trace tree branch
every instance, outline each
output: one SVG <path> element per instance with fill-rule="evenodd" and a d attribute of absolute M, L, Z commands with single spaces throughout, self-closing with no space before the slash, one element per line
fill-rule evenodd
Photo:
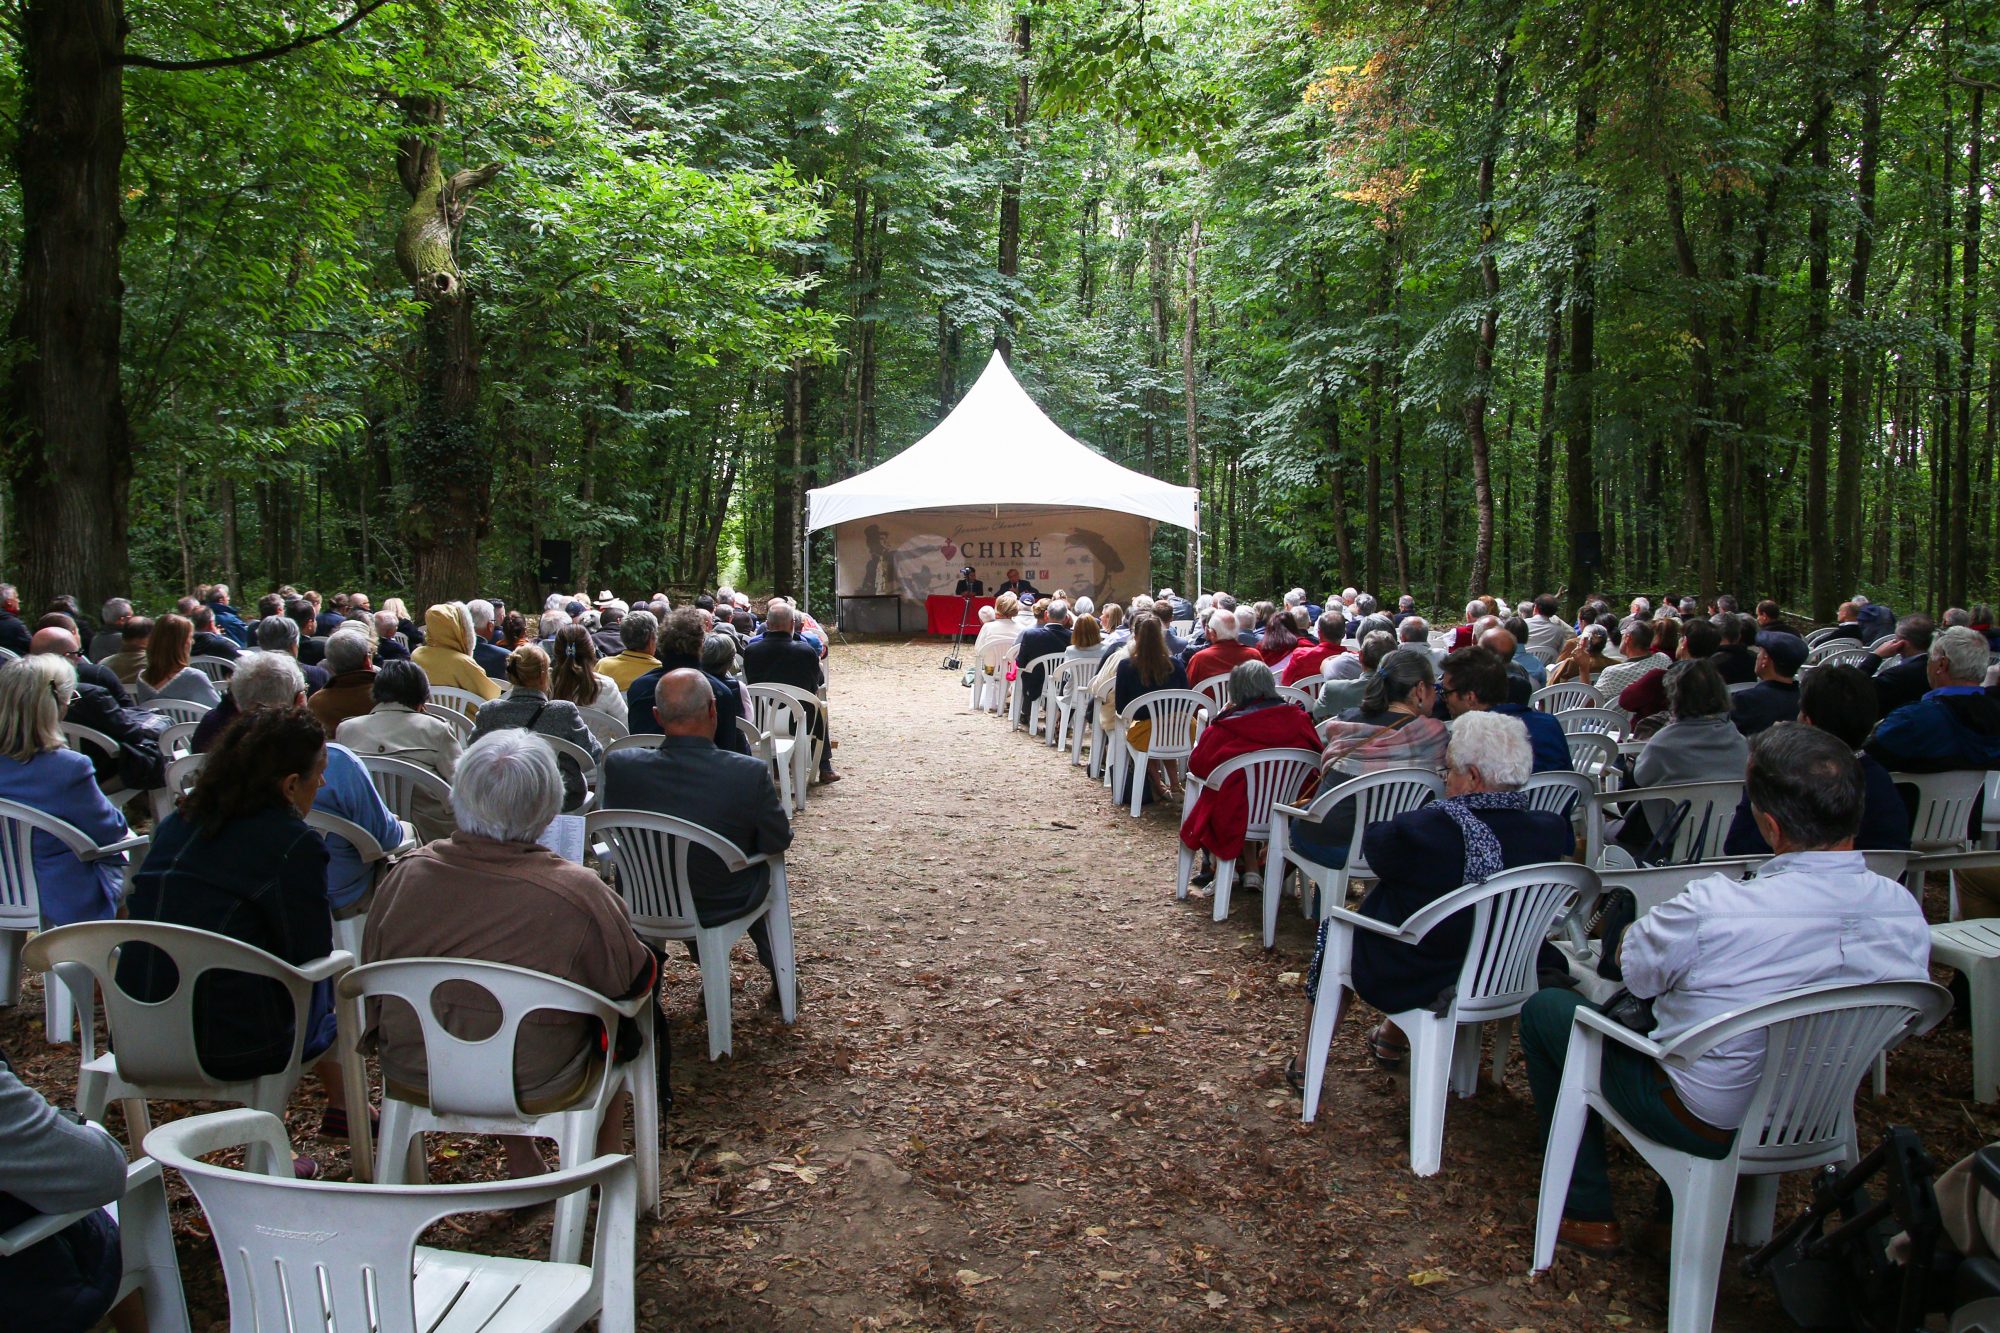
<path fill-rule="evenodd" d="M 282 43 L 257 50 L 230 55 L 190 60 L 167 59 L 128 52 L 122 58 L 121 65 L 173 72 L 188 72 L 239 67 L 274 59 L 344 34 L 386 4 L 389 0 L 360 0 L 354 12 L 337 25 L 316 33 L 301 33 Z"/>

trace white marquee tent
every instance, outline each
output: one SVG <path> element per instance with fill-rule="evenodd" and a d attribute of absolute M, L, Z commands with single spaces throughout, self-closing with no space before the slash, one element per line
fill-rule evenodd
<path fill-rule="evenodd" d="M 1022 388 L 997 351 L 982 374 L 947 418 L 910 447 L 873 469 L 807 494 L 806 542 L 813 532 L 834 528 L 840 542 L 858 521 L 919 512 L 945 536 L 931 535 L 928 550 L 942 550 L 943 559 L 929 561 L 928 577 L 947 564 L 955 581 L 958 551 L 969 560 L 995 544 L 958 531 L 968 523 L 944 524 L 939 516 L 1029 522 L 1055 513 L 1132 516 L 1122 522 L 1142 521 L 1148 543 L 1154 522 L 1199 530 L 1198 490 L 1166 483 L 1118 465 L 1058 428 Z M 901 531 L 892 524 L 869 526 L 869 552 L 887 559 L 886 572 L 872 575 L 879 596 L 894 577 L 900 594 L 911 600 L 923 585 L 905 550 L 901 577 L 896 576 L 896 553 L 883 549 Z M 1144 550 L 1135 562 L 1149 572 Z M 858 591 L 836 586 L 839 596 Z"/>

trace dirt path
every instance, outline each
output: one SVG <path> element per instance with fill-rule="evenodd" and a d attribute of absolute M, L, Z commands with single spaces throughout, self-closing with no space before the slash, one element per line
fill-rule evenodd
<path fill-rule="evenodd" d="M 735 1059 L 708 1064 L 694 969 L 676 959 L 671 996 L 677 1102 L 669 1122 L 665 1214 L 640 1230 L 643 1328 L 848 1330 L 882 1328 L 1556 1330 L 1662 1326 L 1665 1266 L 1639 1258 L 1592 1263 L 1565 1255 L 1540 1281 L 1527 1278 L 1540 1155 L 1518 1056 L 1505 1086 L 1449 1108 L 1442 1173 L 1423 1181 L 1407 1173 L 1405 1087 L 1370 1067 L 1352 1023 L 1337 1038 L 1318 1124 L 1305 1127 L 1278 1070 L 1303 1020 L 1299 975 L 1312 946 L 1304 921 L 1288 909 L 1274 954 L 1260 948 L 1253 900 L 1217 925 L 1204 901 L 1173 901 L 1174 823 L 1163 811 L 1133 821 L 1066 760 L 988 716 L 965 713 L 966 693 L 923 641 L 837 649 L 831 706 L 842 783 L 814 791 L 789 862 L 803 986 L 801 1021 L 789 1032 L 758 1007 L 768 984 L 747 948 L 738 951 Z M 1961 1100 L 1970 1086 L 1967 1039 L 1952 1031 L 1896 1062 L 1887 1104 L 1863 1103 L 1863 1123 L 1916 1122 L 1943 1161 L 1997 1136 L 1995 1118 Z M 197 1212 L 182 1204 L 182 1260 L 199 1313 L 218 1319 L 223 1307 Z M 1779 1317 L 1763 1288 L 1725 1277 L 1719 1328 L 1770 1328 Z M 1651 1179 L 1623 1153 L 1618 1188 L 1629 1218 L 1650 1198 Z M 33 994 L 0 1028 L 10 1050 L 38 1047 Z M 440 1173 L 477 1175 L 496 1166 L 486 1148 L 463 1140 Z M 527 1253 L 545 1241 L 547 1225 L 493 1238 Z M 51 1087 L 73 1073 L 60 1056 L 41 1065 Z"/>

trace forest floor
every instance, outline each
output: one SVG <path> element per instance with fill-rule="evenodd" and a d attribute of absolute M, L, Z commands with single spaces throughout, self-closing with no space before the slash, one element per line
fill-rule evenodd
<path fill-rule="evenodd" d="M 838 646 L 831 695 L 840 784 L 814 790 L 789 861 L 802 990 L 800 1021 L 788 1031 L 760 1006 L 769 983 L 746 946 L 736 954 L 735 1058 L 709 1064 L 695 971 L 677 955 L 668 970 L 676 1100 L 666 1129 L 663 1216 L 640 1222 L 639 1278 L 642 1329 L 954 1329 L 1639 1330 L 1663 1327 L 1667 1269 L 1649 1258 L 1592 1261 L 1563 1251 L 1551 1272 L 1531 1280 L 1532 1202 L 1541 1169 L 1533 1113 L 1518 1055 L 1502 1087 L 1450 1105 L 1441 1173 L 1424 1180 L 1408 1174 L 1406 1082 L 1373 1069 L 1352 1018 L 1337 1036 L 1318 1123 L 1304 1126 L 1280 1068 L 1300 1035 L 1310 931 L 1290 908 L 1274 953 L 1260 948 L 1254 897 L 1216 924 L 1205 899 L 1173 900 L 1174 818 L 1160 809 L 1131 820 L 1079 768 L 987 715 L 969 713 L 957 674 L 937 670 L 941 646 L 925 641 Z M 1893 1060 L 1888 1098 L 1860 1100 L 1864 1144 L 1889 1122 L 1916 1124 L 1941 1163 L 2000 1136 L 2000 1115 L 1970 1102 L 1969 1038 L 1949 1028 Z M 224 1327 L 219 1271 L 197 1206 L 176 1183 L 175 1219 L 196 1329 Z M 0 1039 L 37 1087 L 68 1097 L 74 1057 L 43 1046 L 34 988 L 0 1022 Z M 1716 1327 L 1738 1331 L 1786 1326 L 1767 1287 L 1737 1277 L 1731 1250 Z M 547 1220 L 470 1220 L 459 1242 L 531 1255 L 547 1244 Z M 478 1140 L 433 1140 L 433 1178 L 497 1174 L 497 1154 Z M 1613 1165 L 1628 1223 L 1652 1200 L 1652 1178 L 1621 1144 Z M 342 1151 L 312 1140 L 318 1110 L 302 1095 L 289 1118 L 297 1141 L 342 1176 Z M 1794 1180 L 1781 1203 L 1781 1221 L 1801 1198 Z"/>

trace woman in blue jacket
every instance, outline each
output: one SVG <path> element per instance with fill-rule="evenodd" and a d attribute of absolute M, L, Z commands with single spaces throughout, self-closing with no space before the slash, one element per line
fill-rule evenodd
<path fill-rule="evenodd" d="M 100 846 L 118 841 L 129 833 L 123 815 L 107 800 L 97 783 L 93 764 L 85 754 L 67 748 L 59 723 L 77 694 L 75 669 L 59 654 L 39 654 L 0 667 L 0 796 L 71 824 Z M 115 917 L 121 899 L 123 859 L 117 856 L 85 863 L 56 836 L 37 830 L 33 836 L 34 865 L 44 927 Z"/>

